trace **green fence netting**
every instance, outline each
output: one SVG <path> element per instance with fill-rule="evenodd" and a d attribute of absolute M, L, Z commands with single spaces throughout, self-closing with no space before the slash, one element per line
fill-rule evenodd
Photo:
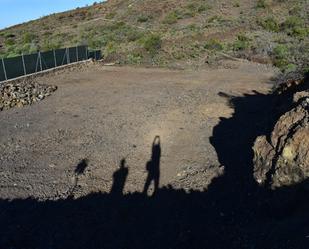
<path fill-rule="evenodd" d="M 88 58 L 92 58 L 96 60 L 98 60 L 102 58 L 102 55 L 100 50 L 91 50 L 93 51 L 88 51 Z"/>
<path fill-rule="evenodd" d="M 3 67 L 2 60 L 0 60 L 0 81 L 4 81 L 5 79 L 5 77 Z"/>
<path fill-rule="evenodd" d="M 26 71 L 26 74 L 31 74 L 37 72 L 39 67 L 38 54 L 30 54 L 28 55 L 24 55 L 24 59 Z"/>
<path fill-rule="evenodd" d="M 56 67 L 80 61 L 86 60 L 90 58 L 97 60 L 101 59 L 101 51 L 88 51 L 88 46 L 79 46 L 54 50 L 44 52 L 40 52 L 33 54 L 26 55 L 10 58 L 0 59 L 0 82 L 8 79 L 12 79 L 17 77 L 42 71 Z"/>
<path fill-rule="evenodd" d="M 4 59 L 5 66 L 7 78 L 9 79 L 18 77 L 24 75 L 23 65 L 22 58 L 22 57 L 18 56 L 20 57 L 16 57 Z"/>

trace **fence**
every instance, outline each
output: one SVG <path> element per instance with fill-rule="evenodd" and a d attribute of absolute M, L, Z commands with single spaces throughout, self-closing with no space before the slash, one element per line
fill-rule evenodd
<path fill-rule="evenodd" d="M 5 80 L 12 79 L 17 77 L 34 73 L 42 71 L 64 65 L 85 60 L 92 58 L 97 60 L 101 59 L 101 51 L 89 51 L 87 46 L 78 46 L 74 47 L 60 49 L 44 52 L 40 52 L 33 54 L 23 55 L 16 57 L 10 58 L 0 59 L 0 82 Z"/>

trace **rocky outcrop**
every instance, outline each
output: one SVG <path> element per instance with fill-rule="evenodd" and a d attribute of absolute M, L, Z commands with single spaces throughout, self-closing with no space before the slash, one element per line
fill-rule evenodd
<path fill-rule="evenodd" d="M 254 177 L 259 184 L 268 184 L 273 188 L 292 185 L 303 181 L 307 178 L 309 178 L 309 91 L 304 91 L 294 94 L 294 103 L 292 109 L 280 117 L 269 137 L 261 136 L 256 139 L 253 149 L 254 151 Z"/>
<path fill-rule="evenodd" d="M 34 103 L 42 100 L 48 96 L 49 96 L 58 88 L 55 86 L 51 86 L 39 84 L 32 80 L 28 80 L 23 82 L 18 82 L 6 83 L 0 84 L 0 111 L 14 107 L 22 107 L 26 105 L 30 105 Z"/>

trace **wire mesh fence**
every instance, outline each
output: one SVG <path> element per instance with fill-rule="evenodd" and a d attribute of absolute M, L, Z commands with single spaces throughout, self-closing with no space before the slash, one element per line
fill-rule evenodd
<path fill-rule="evenodd" d="M 22 76 L 42 71 L 64 65 L 86 60 L 90 58 L 97 60 L 102 58 L 101 51 L 98 50 L 90 51 L 87 46 L 78 46 L 74 47 L 60 49 L 44 52 L 39 52 L 32 54 L 17 56 L 19 57 L 5 58 L 1 59 L 0 64 L 0 82 Z"/>

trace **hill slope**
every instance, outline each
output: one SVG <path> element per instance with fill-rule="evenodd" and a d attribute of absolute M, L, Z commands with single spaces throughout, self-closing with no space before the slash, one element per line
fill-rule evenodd
<path fill-rule="evenodd" d="M 309 7 L 307 0 L 231 0 L 168 0 L 164 1 L 156 0 L 110 0 L 104 3 L 98 3 L 91 6 L 44 17 L 38 20 L 11 27 L 0 32 L 0 56 L 14 56 L 21 53 L 28 53 L 38 50 L 49 50 L 54 48 L 87 44 L 91 47 L 103 49 L 106 60 L 132 64 L 154 64 L 163 66 L 175 64 L 200 65 L 215 62 L 221 52 L 239 56 L 263 63 L 273 63 L 283 70 L 291 70 L 305 61 L 309 52 L 308 34 Z"/>

